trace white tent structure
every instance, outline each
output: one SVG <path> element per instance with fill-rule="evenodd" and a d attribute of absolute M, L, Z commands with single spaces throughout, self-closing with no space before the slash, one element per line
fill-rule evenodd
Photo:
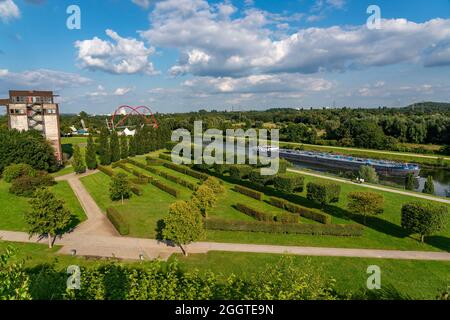
<path fill-rule="evenodd" d="M 136 130 L 130 130 L 127 128 L 125 128 L 124 131 L 123 130 L 121 134 L 127 136 L 135 136 L 136 132 Z"/>

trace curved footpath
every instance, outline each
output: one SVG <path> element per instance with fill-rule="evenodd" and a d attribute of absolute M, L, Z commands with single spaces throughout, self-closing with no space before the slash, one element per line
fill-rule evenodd
<path fill-rule="evenodd" d="M 167 260 L 174 253 L 182 253 L 179 248 L 157 240 L 126 237 L 120 236 L 79 180 L 80 177 L 98 172 L 94 171 L 78 176 L 71 174 L 57 178 L 58 182 L 66 179 L 72 188 L 86 213 L 88 219 L 79 225 L 76 229 L 62 237 L 56 239 L 55 244 L 63 247 L 57 253 L 64 254 L 76 254 L 82 256 L 106 257 L 124 259 L 137 260 L 142 258 Z M 286 254 L 308 256 L 350 257 L 392 259 L 450 261 L 450 252 L 434 252 L 362 249 L 332 248 L 288 246 L 203 242 L 197 242 L 186 247 L 189 253 L 206 253 L 210 251 L 242 252 L 253 253 Z M 47 243 L 46 239 L 40 239 L 36 237 L 30 238 L 28 234 L 23 232 L 0 231 L 0 239 L 6 241 L 32 243 Z"/>
<path fill-rule="evenodd" d="M 353 185 L 361 187 L 373 189 L 377 190 L 409 196 L 422 199 L 430 200 L 443 203 L 450 204 L 450 199 L 447 199 L 418 193 L 399 190 L 394 189 L 385 187 L 366 184 L 362 183 L 363 184 L 356 183 L 345 179 L 327 176 L 310 172 L 297 169 L 288 169 L 288 171 L 301 174 L 329 180 Z"/>

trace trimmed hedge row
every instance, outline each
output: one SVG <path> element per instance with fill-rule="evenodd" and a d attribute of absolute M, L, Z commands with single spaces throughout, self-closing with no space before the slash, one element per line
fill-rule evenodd
<path fill-rule="evenodd" d="M 363 228 L 361 225 L 353 224 L 344 225 L 336 224 L 328 224 L 324 225 L 318 224 L 312 224 L 290 223 L 285 224 L 270 222 L 248 221 L 235 221 L 213 218 L 204 219 L 204 227 L 209 230 L 232 231 L 261 232 L 270 233 L 297 234 L 323 235 L 347 237 L 358 237 L 363 235 Z"/>
<path fill-rule="evenodd" d="M 182 178 L 175 176 L 172 175 L 166 172 L 160 171 L 159 174 L 162 177 L 168 180 L 176 183 L 180 185 L 188 188 L 193 191 L 195 191 L 199 188 L 198 184 L 196 184 Z"/>
<path fill-rule="evenodd" d="M 135 195 L 140 196 L 144 193 L 143 192 L 142 189 L 138 186 L 134 184 L 133 183 L 130 187 L 131 190 Z"/>
<path fill-rule="evenodd" d="M 102 172 L 111 177 L 113 177 L 115 174 L 113 170 L 104 166 L 100 165 L 97 166 L 98 170 Z"/>
<path fill-rule="evenodd" d="M 280 213 L 276 214 L 260 211 L 243 204 L 237 203 L 236 207 L 237 210 L 245 214 L 254 218 L 259 221 L 270 222 L 276 222 L 284 224 L 289 223 L 299 223 L 299 216 L 289 213 Z"/>
<path fill-rule="evenodd" d="M 209 175 L 199 172 L 196 171 L 181 165 L 175 164 L 171 162 L 167 163 L 164 163 L 164 166 L 175 171 L 185 174 L 200 180 L 204 180 L 208 179 Z"/>
<path fill-rule="evenodd" d="M 292 193 L 296 191 L 301 192 L 303 192 L 304 188 L 304 177 L 299 175 L 285 174 L 279 174 L 274 177 L 274 187 L 278 190 L 287 193 Z"/>
<path fill-rule="evenodd" d="M 311 220 L 319 222 L 323 224 L 331 224 L 331 216 L 318 210 L 304 207 L 293 203 L 286 200 L 274 197 L 270 197 L 269 203 L 274 206 L 288 211 L 292 213 L 298 214 L 301 216 Z"/>
<path fill-rule="evenodd" d="M 256 185 L 263 186 L 265 186 L 273 183 L 274 176 L 264 175 L 261 174 L 261 169 L 255 169 L 250 172 L 249 177 L 250 182 L 251 182 Z"/>
<path fill-rule="evenodd" d="M 128 224 L 123 218 L 120 214 L 115 208 L 110 207 L 106 209 L 106 213 L 107 217 L 121 235 L 129 235 L 129 226 Z"/>
<path fill-rule="evenodd" d="M 229 172 L 231 177 L 234 179 L 239 180 L 248 178 L 250 174 L 253 169 L 254 168 L 248 165 L 231 165 L 229 168 Z"/>
<path fill-rule="evenodd" d="M 335 203 L 339 201 L 341 189 L 340 185 L 334 183 L 324 182 L 310 182 L 307 186 L 307 199 L 318 203 L 323 206 L 331 203 Z"/>
<path fill-rule="evenodd" d="M 134 169 L 128 167 L 123 163 L 119 163 L 117 166 L 122 169 L 135 176 L 141 181 L 145 183 L 139 183 L 141 184 L 150 183 L 152 179 L 152 177 L 150 177 Z"/>
<path fill-rule="evenodd" d="M 151 183 L 158 188 L 168 193 L 177 198 L 179 197 L 180 193 L 180 191 L 165 184 L 157 180 L 153 180 Z"/>
<path fill-rule="evenodd" d="M 167 161 L 172 161 L 171 155 L 166 154 L 162 153 L 160 153 L 159 156 L 159 158 Z"/>
<path fill-rule="evenodd" d="M 263 193 L 238 185 L 234 185 L 234 190 L 249 197 L 253 198 L 257 200 L 262 201 L 263 197 Z"/>
<path fill-rule="evenodd" d="M 257 210 L 246 205 L 239 203 L 235 206 L 238 211 L 239 211 L 245 214 L 254 218 L 259 221 L 272 222 L 276 221 L 275 220 L 275 215 L 271 213 L 267 213 L 262 211 Z"/>

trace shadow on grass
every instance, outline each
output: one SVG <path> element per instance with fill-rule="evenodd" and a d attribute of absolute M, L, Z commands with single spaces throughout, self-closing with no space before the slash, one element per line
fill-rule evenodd
<path fill-rule="evenodd" d="M 71 144 L 62 144 L 62 152 L 68 155 L 69 158 L 71 158 L 73 154 L 73 145 Z"/>
<path fill-rule="evenodd" d="M 427 236 L 429 237 L 425 237 L 425 243 L 426 243 L 432 246 L 445 251 L 448 252 L 450 252 L 450 238 L 443 236 Z"/>

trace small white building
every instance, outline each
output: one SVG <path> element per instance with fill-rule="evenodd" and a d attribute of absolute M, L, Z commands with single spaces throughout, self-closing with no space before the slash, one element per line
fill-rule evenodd
<path fill-rule="evenodd" d="M 127 128 L 125 128 L 125 130 L 121 132 L 121 135 L 130 136 L 135 136 L 136 132 L 136 130 L 130 130 Z"/>

